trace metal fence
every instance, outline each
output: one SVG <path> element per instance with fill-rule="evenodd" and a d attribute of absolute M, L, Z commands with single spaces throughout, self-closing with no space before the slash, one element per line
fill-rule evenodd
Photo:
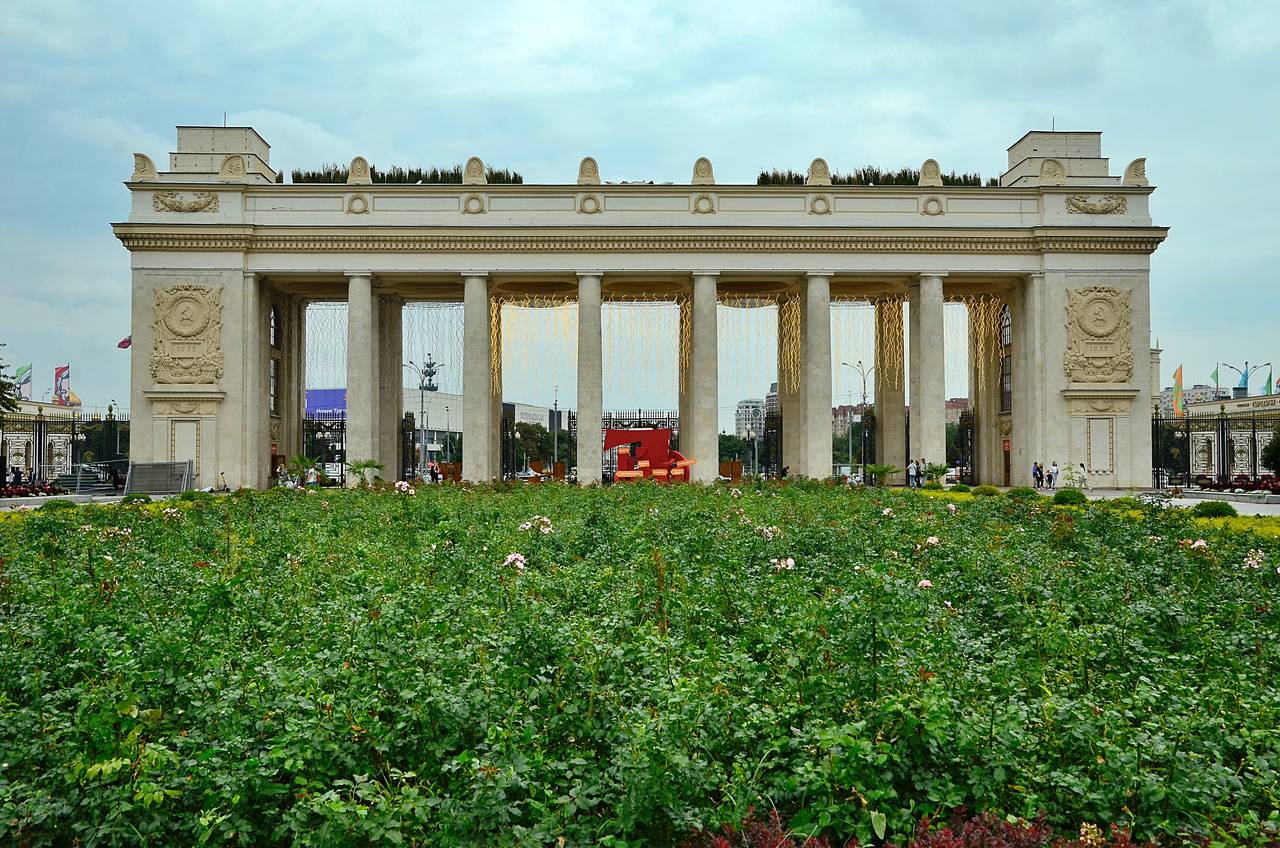
<path fill-rule="evenodd" d="M 15 468 L 25 477 L 51 481 L 67 475 L 78 474 L 81 466 L 105 463 L 115 463 L 128 458 L 130 429 L 127 415 L 93 413 L 84 415 L 71 412 L 46 414 L 43 409 L 34 414 L 20 412 L 0 413 L 0 472 L 5 480 L 11 479 Z"/>
<path fill-rule="evenodd" d="M 1275 469 L 1266 467 L 1262 455 L 1280 431 L 1280 412 L 1248 413 L 1221 413 L 1206 415 L 1189 415 L 1171 418 L 1155 417 L 1152 422 L 1152 450 L 1153 484 L 1156 488 L 1250 482 L 1273 476 Z"/>

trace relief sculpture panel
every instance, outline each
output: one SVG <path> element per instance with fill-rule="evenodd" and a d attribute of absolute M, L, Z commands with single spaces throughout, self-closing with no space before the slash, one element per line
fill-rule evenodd
<path fill-rule="evenodd" d="M 179 285 L 158 290 L 155 298 L 153 328 L 154 340 L 150 366 L 152 376 L 158 384 L 209 384 L 220 380 L 223 374 L 223 353 L 221 347 L 221 288 L 195 285 Z"/>
<path fill-rule="evenodd" d="M 1065 374 L 1071 381 L 1079 383 L 1124 383 L 1129 381 L 1133 373 L 1132 328 L 1132 311 L 1129 292 L 1109 287 L 1091 287 L 1067 291 L 1067 346 L 1064 362 Z"/>

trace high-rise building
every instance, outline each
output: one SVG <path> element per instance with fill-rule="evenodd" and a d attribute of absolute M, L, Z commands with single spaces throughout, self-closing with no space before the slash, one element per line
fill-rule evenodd
<path fill-rule="evenodd" d="M 735 412 L 735 433 L 740 438 L 747 438 L 748 432 L 755 433 L 757 438 L 761 436 L 764 429 L 765 401 L 761 399 L 743 399 L 738 402 Z"/>

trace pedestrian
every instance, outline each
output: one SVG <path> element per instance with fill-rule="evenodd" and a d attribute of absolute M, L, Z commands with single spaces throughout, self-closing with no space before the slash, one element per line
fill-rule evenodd
<path fill-rule="evenodd" d="M 917 483 L 918 469 L 915 460 L 911 460 L 908 465 L 906 471 L 907 484 L 908 488 L 915 488 Z"/>
<path fill-rule="evenodd" d="M 925 458 L 921 457 L 918 463 L 917 470 L 917 487 L 922 489 L 927 478 L 926 475 L 927 464 Z"/>
<path fill-rule="evenodd" d="M 1049 478 L 1050 484 L 1049 488 L 1052 490 L 1056 490 L 1059 473 L 1059 467 L 1055 459 L 1051 464 L 1049 471 Z"/>
<path fill-rule="evenodd" d="M 1086 490 L 1091 489 L 1088 480 L 1088 475 L 1084 462 L 1079 463 L 1080 481 L 1081 488 Z"/>

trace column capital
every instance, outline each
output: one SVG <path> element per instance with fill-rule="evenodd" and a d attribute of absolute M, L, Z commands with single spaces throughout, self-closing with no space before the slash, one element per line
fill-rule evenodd
<path fill-rule="evenodd" d="M 831 278 L 836 274 L 832 271 L 824 270 L 813 270 L 805 272 L 805 278 Z"/>
<path fill-rule="evenodd" d="M 372 279 L 373 275 L 371 271 L 347 271 L 343 272 L 344 276 L 348 278 L 359 277 L 369 278 Z"/>
<path fill-rule="evenodd" d="M 484 271 L 466 270 L 468 271 L 462 271 L 460 275 L 464 280 L 470 278 L 484 279 L 487 280 L 490 272 Z"/>
<path fill-rule="evenodd" d="M 579 280 L 586 278 L 593 278 L 602 279 L 604 275 L 602 271 L 577 271 L 576 275 Z"/>
<path fill-rule="evenodd" d="M 1040 271 L 1036 271 L 1030 272 L 1026 275 L 1027 279 L 1033 281 L 1037 279 L 1043 280 L 1048 272 L 1042 270 Z"/>
<path fill-rule="evenodd" d="M 929 278 L 934 278 L 941 279 L 945 278 L 949 275 L 948 272 L 942 271 L 920 271 L 918 274 L 918 279 L 921 280 Z"/>
<path fill-rule="evenodd" d="M 707 270 L 696 270 L 691 272 L 691 276 L 694 278 L 703 277 L 718 277 L 720 273 L 719 271 Z"/>

